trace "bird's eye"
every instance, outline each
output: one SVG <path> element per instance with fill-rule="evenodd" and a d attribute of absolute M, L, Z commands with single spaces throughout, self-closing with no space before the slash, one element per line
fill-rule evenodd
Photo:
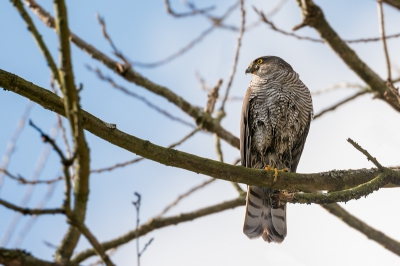
<path fill-rule="evenodd" d="M 260 64 L 264 61 L 262 59 L 258 59 L 257 62 L 257 64 Z"/>

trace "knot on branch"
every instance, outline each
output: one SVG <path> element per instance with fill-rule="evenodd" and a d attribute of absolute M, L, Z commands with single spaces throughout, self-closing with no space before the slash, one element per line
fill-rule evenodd
<path fill-rule="evenodd" d="M 322 11 L 318 6 L 314 4 L 312 0 L 301 0 L 300 2 L 299 0 L 299 5 L 302 10 L 303 20 L 299 25 L 295 26 L 294 26 L 292 30 L 295 31 L 306 26 L 315 27 L 315 26 L 321 18 L 322 17 L 324 16 Z"/>

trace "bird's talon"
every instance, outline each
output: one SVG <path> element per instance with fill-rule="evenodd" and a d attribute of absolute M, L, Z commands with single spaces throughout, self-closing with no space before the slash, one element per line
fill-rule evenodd
<path fill-rule="evenodd" d="M 271 168 L 268 164 L 265 168 L 265 170 L 269 171 L 270 169 L 271 171 Z"/>
<path fill-rule="evenodd" d="M 275 171 L 273 183 L 275 183 L 277 181 L 278 175 L 278 169 L 276 168 L 274 168 Z"/>

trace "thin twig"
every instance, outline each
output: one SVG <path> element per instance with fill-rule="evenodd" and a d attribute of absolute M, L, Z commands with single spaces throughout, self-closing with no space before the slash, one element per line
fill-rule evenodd
<path fill-rule="evenodd" d="M 364 90 L 363 90 L 345 99 L 330 107 L 321 111 L 321 112 L 315 115 L 314 116 L 314 120 L 320 117 L 326 113 L 332 111 L 333 111 L 337 108 L 361 96 L 369 92 L 370 91 Z"/>
<path fill-rule="evenodd" d="M 100 244 L 96 238 L 90 231 L 84 223 L 78 220 L 73 217 L 68 217 L 72 220 L 70 221 L 72 225 L 79 229 L 79 230 L 86 238 L 90 243 L 100 257 L 107 266 L 113 266 L 115 265 L 104 250 L 103 246 Z"/>
<path fill-rule="evenodd" d="M 67 160 L 61 150 L 55 142 L 53 138 L 50 137 L 42 131 L 39 127 L 34 124 L 32 120 L 29 120 L 29 125 L 31 126 L 38 131 L 41 135 L 43 142 L 48 143 L 50 144 L 60 157 L 62 161 L 62 162 L 66 162 Z"/>
<path fill-rule="evenodd" d="M 161 217 L 166 214 L 169 210 L 175 206 L 183 199 L 194 193 L 196 191 L 210 184 L 216 180 L 212 178 L 192 188 L 188 191 L 180 196 L 166 207 L 164 209 L 160 214 L 155 217 Z"/>
<path fill-rule="evenodd" d="M 46 146 L 41 153 L 35 166 L 32 176 L 31 181 L 36 182 L 39 178 L 49 157 L 51 150 L 50 146 Z M 13 234 L 21 218 L 21 213 L 16 213 L 13 218 L 6 232 L 2 239 L 0 246 L 6 246 Z M 33 192 L 36 186 L 30 185 L 26 190 L 24 195 L 20 203 L 21 208 L 25 208 L 28 204 L 32 197 Z M 51 133 L 51 137 L 54 138 L 58 135 L 58 126 L 52 128 Z"/>
<path fill-rule="evenodd" d="M 122 92 L 139 100 L 144 103 L 149 107 L 154 110 L 164 115 L 174 121 L 176 121 L 182 124 L 190 127 L 195 128 L 195 125 L 192 124 L 178 117 L 177 117 L 162 109 L 148 100 L 144 97 L 135 93 L 120 85 L 116 84 L 112 78 L 108 76 L 105 76 L 98 68 L 94 69 L 93 70 L 90 66 L 86 65 L 86 67 L 88 70 L 93 72 L 102 80 L 109 83 L 112 87 Z"/>
<path fill-rule="evenodd" d="M 214 6 L 213 6 L 201 9 L 196 9 L 193 4 L 189 4 L 189 6 L 192 10 L 191 12 L 181 13 L 176 13 L 176 12 L 172 10 L 169 0 L 164 0 L 165 6 L 168 13 L 176 18 L 179 18 L 191 16 L 208 12 L 214 9 L 216 7 Z"/>
<path fill-rule="evenodd" d="M 380 22 L 380 29 L 381 37 L 383 44 L 384 52 L 386 61 L 387 69 L 387 80 L 390 81 L 391 81 L 391 71 L 390 60 L 385 36 L 386 34 L 385 33 L 384 16 L 382 4 L 382 0 L 377 0 L 378 14 Z"/>
<path fill-rule="evenodd" d="M 308 40 L 308 41 L 320 43 L 324 43 L 324 40 L 305 36 L 301 36 L 294 33 L 283 30 L 278 28 L 273 22 L 269 20 L 265 14 L 260 10 L 258 10 L 254 8 L 255 12 L 260 16 L 261 20 L 262 21 L 270 26 L 272 30 L 276 31 L 284 35 L 289 36 L 296 38 L 300 40 Z M 389 35 L 383 37 L 363 38 L 359 39 L 349 40 L 343 40 L 344 42 L 349 43 L 359 43 L 374 42 L 379 41 L 383 39 L 387 39 L 396 38 L 400 37 L 400 33 Z"/>
<path fill-rule="evenodd" d="M 13 153 L 15 149 L 15 146 L 20 134 L 22 131 L 25 125 L 26 120 L 27 120 L 31 110 L 34 105 L 34 101 L 29 101 L 26 107 L 22 116 L 18 122 L 17 128 L 15 130 L 11 138 L 8 143 L 6 152 L 3 156 L 2 160 L 2 164 L 1 168 L 3 169 L 7 169 L 8 164 Z M 4 172 L 0 172 L 0 190 L 1 190 L 3 183 Z"/>
<path fill-rule="evenodd" d="M 216 28 L 221 26 L 222 21 L 236 8 L 237 4 L 236 2 L 233 6 L 229 7 L 227 11 L 222 16 L 217 18 L 213 17 L 210 17 L 212 23 L 211 27 L 210 27 L 205 30 L 197 37 L 191 41 L 185 46 L 174 53 L 161 60 L 155 62 L 147 63 L 136 61 L 131 62 L 133 66 L 148 68 L 151 68 L 160 66 L 170 62 L 175 59 L 182 55 L 199 43 Z"/>
<path fill-rule="evenodd" d="M 340 83 L 335 84 L 326 88 L 316 91 L 311 93 L 312 96 L 316 96 L 324 94 L 335 90 L 341 88 L 350 88 L 365 89 L 365 86 L 361 85 L 362 84 L 344 82 L 340 82 Z"/>
<path fill-rule="evenodd" d="M 24 239 L 33 226 L 38 217 L 39 216 L 33 216 L 29 218 L 29 219 L 25 224 L 25 225 L 21 230 L 16 239 L 13 246 L 16 247 L 20 247 Z M 36 209 L 43 209 L 51 198 L 55 189 L 56 185 L 54 182 L 53 184 L 49 185 L 46 193 L 41 201 L 37 204 Z"/>
<path fill-rule="evenodd" d="M 0 168 L 0 172 L 4 173 L 4 174 L 10 178 L 19 182 L 22 184 L 32 185 L 41 184 L 49 184 L 57 182 L 63 179 L 63 177 L 59 177 L 54 179 L 46 180 L 36 180 L 34 181 L 28 180 L 19 175 L 17 176 L 13 175 L 5 169 Z"/>
<path fill-rule="evenodd" d="M 225 95 L 222 102 L 220 110 L 224 111 L 225 104 L 227 100 L 232 83 L 236 72 L 240 49 L 241 47 L 243 35 L 245 31 L 245 19 L 246 13 L 244 5 L 244 0 L 240 0 L 241 20 L 241 25 L 237 42 L 237 45 L 235 53 L 234 62 L 232 69 L 231 75 L 230 75 L 227 86 Z"/>
<path fill-rule="evenodd" d="M 91 173 L 99 173 L 107 171 L 111 171 L 121 167 L 124 167 L 131 164 L 139 162 L 145 159 L 146 158 L 141 157 L 140 158 L 136 158 L 132 160 L 123 163 L 119 163 L 113 166 L 109 167 L 91 170 Z M 184 142 L 190 138 L 195 134 L 201 130 L 198 128 L 196 128 L 187 135 L 184 137 L 179 141 L 168 146 L 167 148 L 173 148 L 180 145 Z"/>
<path fill-rule="evenodd" d="M 218 135 L 223 139 L 235 147 L 239 148 L 239 139 L 233 135 L 220 125 L 220 123 L 210 116 L 205 115 L 198 107 L 193 105 L 183 98 L 175 93 L 167 87 L 159 85 L 148 79 L 132 69 L 133 68 L 124 69 L 119 62 L 113 60 L 105 54 L 100 51 L 93 46 L 86 42 L 78 36 L 71 32 L 70 37 L 71 42 L 90 55 L 94 59 L 99 61 L 126 80 L 144 88 L 166 99 L 187 114 L 196 120 L 201 122 L 202 129 L 208 131 L 219 134 Z M 54 29 L 54 18 L 45 10 L 33 0 L 25 0 L 31 9 L 45 25 Z M 15 84 L 16 80 L 3 82 L 3 86 L 7 86 L 8 89 L 16 93 L 19 93 L 7 85 Z M 0 70 L 0 74 L 8 76 L 12 76 L 20 80 L 19 77 L 8 72 Z M 19 87 L 28 85 L 24 81 Z M 33 95 L 29 94 L 27 97 L 31 99 Z"/>
<path fill-rule="evenodd" d="M 168 217 L 162 218 L 154 218 L 150 219 L 147 223 L 143 224 L 138 228 L 129 232 L 122 236 L 107 242 L 101 243 L 105 250 L 117 247 L 124 244 L 129 242 L 134 239 L 147 234 L 152 231 L 172 225 L 189 221 L 202 217 L 209 215 L 240 206 L 242 206 L 246 203 L 244 197 L 240 196 L 240 197 L 224 202 L 200 209 L 187 213 L 182 213 L 175 216 Z M 95 254 L 94 249 L 89 249 L 79 253 L 73 258 L 71 262 L 78 264 Z"/>
<path fill-rule="evenodd" d="M 63 214 L 64 212 L 64 210 L 60 209 L 31 209 L 17 206 L 1 199 L 0 200 L 0 205 L 24 215 L 35 215 L 54 214 Z M 5 243 L 4 245 L 2 242 L 2 246 L 5 246 L 6 242 Z"/>
<path fill-rule="evenodd" d="M 219 90 L 222 84 L 222 79 L 219 79 L 219 80 L 216 86 L 211 90 L 210 91 L 208 95 L 208 100 L 204 109 L 205 112 L 211 114 L 214 112 L 215 105 L 217 100 L 218 100 L 219 94 Z"/>
<path fill-rule="evenodd" d="M 55 80 L 60 84 L 60 79 L 58 70 L 54 60 L 53 59 L 49 50 L 43 40 L 42 37 L 36 27 L 28 13 L 26 11 L 21 1 L 22 0 L 12 0 L 13 4 L 17 10 L 18 10 L 26 24 L 33 37 L 39 48 L 45 58 Z"/>
<path fill-rule="evenodd" d="M 368 160 L 372 162 L 376 167 L 382 171 L 384 170 L 384 167 L 378 162 L 376 158 L 371 156 L 368 152 L 368 151 L 364 149 L 358 144 L 351 139 L 349 138 L 346 140 L 351 144 L 358 150 L 366 156 Z"/>
<path fill-rule="evenodd" d="M 141 196 L 139 193 L 135 192 L 134 193 L 134 194 L 137 198 L 137 200 L 132 202 L 132 203 L 135 207 L 136 211 L 136 244 L 137 262 L 137 266 L 140 266 L 140 258 L 139 243 L 139 239 L 138 230 L 140 222 L 139 211 L 140 213 Z"/>
<path fill-rule="evenodd" d="M 129 61 L 116 46 L 112 40 L 107 32 L 106 27 L 105 20 L 97 13 L 96 12 L 96 17 L 100 25 L 101 25 L 102 33 L 104 37 L 109 43 L 113 50 L 114 55 L 121 59 L 127 67 L 131 67 L 129 66 L 131 65 Z"/>

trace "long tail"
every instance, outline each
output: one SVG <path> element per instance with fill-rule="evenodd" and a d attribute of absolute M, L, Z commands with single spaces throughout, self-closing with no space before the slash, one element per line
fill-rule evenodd
<path fill-rule="evenodd" d="M 278 206 L 272 206 L 270 195 L 272 193 L 272 189 L 268 188 L 253 186 L 248 186 L 246 205 L 246 210 L 243 231 L 249 238 L 259 238 L 261 235 L 264 241 L 281 243 L 284 239 L 287 233 L 286 216 L 286 203 L 279 204 Z"/>

